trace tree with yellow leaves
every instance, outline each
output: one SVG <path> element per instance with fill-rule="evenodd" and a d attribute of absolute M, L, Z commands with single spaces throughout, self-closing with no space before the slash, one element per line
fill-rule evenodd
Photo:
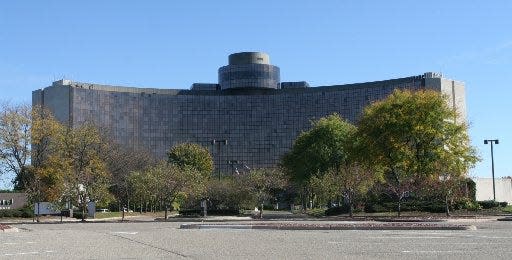
<path fill-rule="evenodd" d="M 46 163 L 49 171 L 58 173 L 60 184 L 62 188 L 61 195 L 78 205 L 82 212 L 82 220 L 84 220 L 88 201 L 99 202 L 106 202 L 112 199 L 108 189 L 110 185 L 111 175 L 107 170 L 106 163 L 100 155 L 104 145 L 97 127 L 91 124 L 85 124 L 76 128 L 72 128 L 64 127 L 54 140 L 57 148 L 48 158 Z"/>
<path fill-rule="evenodd" d="M 359 123 L 358 134 L 366 150 L 367 157 L 373 164 L 381 166 L 383 170 L 387 190 L 396 200 L 399 217 L 403 199 L 419 189 L 426 179 L 445 174 L 456 176 L 465 175 L 478 159 L 475 150 L 471 145 L 467 132 L 467 125 L 460 121 L 457 111 L 450 107 L 445 97 L 438 92 L 429 90 L 423 91 L 395 90 L 390 96 L 383 100 L 366 107 Z"/>

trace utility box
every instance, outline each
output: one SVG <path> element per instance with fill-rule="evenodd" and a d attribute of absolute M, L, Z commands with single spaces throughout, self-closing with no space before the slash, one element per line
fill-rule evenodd
<path fill-rule="evenodd" d="M 90 218 L 95 218 L 96 207 L 95 202 L 89 202 L 87 205 L 87 216 Z"/>

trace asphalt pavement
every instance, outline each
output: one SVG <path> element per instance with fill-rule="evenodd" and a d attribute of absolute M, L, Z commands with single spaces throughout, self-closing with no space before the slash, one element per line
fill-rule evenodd
<path fill-rule="evenodd" d="M 138 222 L 86 223 L 16 224 L 10 226 L 18 228 L 20 232 L 12 233 L 0 233 L 0 259 L 181 259 L 185 258 L 196 259 L 509 259 L 512 254 L 512 222 L 500 221 L 493 219 L 450 220 L 456 224 L 476 225 L 476 230 L 345 230 L 263 230 L 241 229 L 179 229 L 184 222 Z M 314 223 L 305 220 L 300 223 Z M 286 224 L 294 221 L 281 221 Z M 325 223 L 338 223 L 333 220 Z M 265 223 L 259 220 L 254 223 Z"/>

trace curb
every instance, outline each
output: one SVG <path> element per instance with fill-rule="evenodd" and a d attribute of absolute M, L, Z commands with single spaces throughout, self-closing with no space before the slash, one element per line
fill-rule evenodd
<path fill-rule="evenodd" d="M 425 224 L 421 225 L 413 224 L 407 224 L 401 223 L 400 225 L 386 224 L 331 224 L 273 224 L 269 223 L 270 224 L 196 224 L 182 224 L 179 229 L 244 229 L 267 230 L 476 230 L 476 226 L 472 225 L 447 225 Z"/>
<path fill-rule="evenodd" d="M 504 218 L 500 218 L 496 220 L 498 221 L 512 221 L 512 217 L 506 217 Z"/>
<path fill-rule="evenodd" d="M 159 222 L 236 222 L 253 221 L 257 221 L 261 219 L 254 219 L 245 217 L 235 218 L 191 218 L 175 217 L 171 217 L 166 220 L 163 218 L 155 218 L 154 221 Z"/>
<path fill-rule="evenodd" d="M 402 223 L 406 222 L 411 223 L 432 223 L 447 222 L 447 220 L 445 219 L 374 219 L 373 221 L 377 222 L 396 223 Z"/>

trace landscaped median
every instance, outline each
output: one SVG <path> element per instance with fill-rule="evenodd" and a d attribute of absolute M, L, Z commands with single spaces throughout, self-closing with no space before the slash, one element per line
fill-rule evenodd
<path fill-rule="evenodd" d="M 431 223 L 409 222 L 379 223 L 372 222 L 358 223 L 297 223 L 261 223 L 253 224 L 255 223 L 219 224 L 183 224 L 179 227 L 182 229 L 259 229 L 282 230 L 476 230 L 476 226 L 470 225 L 444 224 Z"/>

